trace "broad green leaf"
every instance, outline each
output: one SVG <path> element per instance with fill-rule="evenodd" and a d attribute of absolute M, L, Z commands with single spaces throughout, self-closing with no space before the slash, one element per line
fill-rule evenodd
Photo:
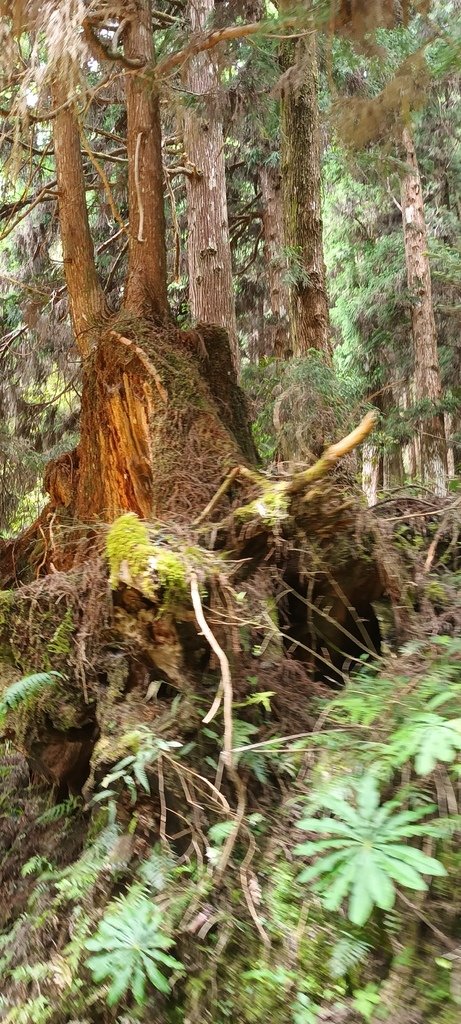
<path fill-rule="evenodd" d="M 170 994 L 171 987 L 168 981 L 149 957 L 142 955 L 143 962 L 145 967 L 146 973 L 149 979 L 156 989 L 166 995 Z"/>
<path fill-rule="evenodd" d="M 358 870 L 355 877 L 349 902 L 348 909 L 348 916 L 350 921 L 359 926 L 363 926 L 368 919 L 373 909 L 374 901 L 369 892 L 364 882 L 363 876 L 360 870 Z"/>
<path fill-rule="evenodd" d="M 148 950 L 146 955 L 153 956 L 155 960 L 160 962 L 166 966 L 176 969 L 182 968 L 182 964 L 176 958 L 157 949 L 150 954 Z M 169 944 L 172 945 L 172 940 L 169 940 Z"/>
<path fill-rule="evenodd" d="M 336 835 L 353 840 L 357 840 L 357 832 L 346 824 L 333 818 L 324 818 L 320 819 L 314 818 L 308 818 L 300 821 L 296 826 L 301 830 L 315 833 Z"/>
<path fill-rule="evenodd" d="M 381 868 L 375 855 L 374 851 L 370 851 L 367 855 L 362 857 L 363 880 L 368 890 L 369 895 L 376 905 L 383 910 L 389 910 L 393 907 L 395 900 L 395 888 L 388 874 Z"/>
<path fill-rule="evenodd" d="M 295 845 L 293 852 L 294 854 L 309 857 L 330 850 L 345 848 L 349 848 L 351 845 L 350 839 L 327 839 L 323 840 L 314 840 Z"/>
<path fill-rule="evenodd" d="M 376 812 L 380 802 L 380 792 L 375 778 L 371 775 L 366 775 L 361 781 L 357 789 L 357 800 L 358 812 L 362 818 L 370 819 Z"/>
<path fill-rule="evenodd" d="M 145 1001 L 145 991 L 146 973 L 138 963 L 134 968 L 130 984 L 130 988 L 133 994 L 135 1000 L 138 1005 L 142 1005 Z"/>
<path fill-rule="evenodd" d="M 125 965 L 119 972 L 114 975 L 110 972 L 113 978 L 109 990 L 107 998 L 107 1002 L 109 1006 L 115 1006 L 125 994 L 130 986 L 130 982 L 133 969 L 133 960 L 129 958 Z"/>
<path fill-rule="evenodd" d="M 341 872 L 337 874 L 337 877 L 332 880 L 325 891 L 324 904 L 325 908 L 333 911 L 338 910 L 343 900 L 348 893 L 353 880 L 355 876 L 355 862 L 351 861 L 344 865 Z"/>
<path fill-rule="evenodd" d="M 388 856 L 385 852 L 380 851 L 378 859 L 380 865 L 395 881 L 404 886 L 417 891 L 425 891 L 427 886 L 420 873 L 402 859 L 395 857 Z"/>
<path fill-rule="evenodd" d="M 136 762 L 133 769 L 135 777 L 147 794 L 150 794 L 150 784 L 147 776 L 146 771 L 143 765 Z"/>
<path fill-rule="evenodd" d="M 392 844 L 388 844 L 382 849 L 386 854 L 404 859 L 409 864 L 417 870 L 424 874 L 442 877 L 447 874 L 446 870 L 442 864 L 436 859 L 426 854 L 415 847 L 405 846 L 405 847 Z"/>
<path fill-rule="evenodd" d="M 357 813 L 356 809 L 354 808 L 344 800 L 328 793 L 322 800 L 322 806 L 343 821 L 355 831 L 360 823 L 360 817 Z"/>
<path fill-rule="evenodd" d="M 308 881 L 320 875 L 326 874 L 334 868 L 344 860 L 348 861 L 351 855 L 348 850 L 341 850 L 335 852 L 330 855 L 319 859 L 312 865 L 303 870 L 299 877 L 299 881 Z"/>

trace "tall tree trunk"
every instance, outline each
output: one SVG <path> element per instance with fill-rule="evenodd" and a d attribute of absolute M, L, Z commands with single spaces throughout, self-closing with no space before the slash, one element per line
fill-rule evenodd
<path fill-rule="evenodd" d="M 290 287 L 290 323 L 293 355 L 300 356 L 312 348 L 330 355 L 329 318 L 325 281 L 325 269 L 323 251 L 321 201 L 320 136 L 318 99 L 318 81 L 315 31 L 310 31 L 296 42 L 288 41 L 282 43 L 280 61 L 283 72 L 281 91 L 281 149 L 285 237 L 293 282 Z M 280 9 L 287 12 L 295 6 L 291 0 L 281 0 Z"/>
<path fill-rule="evenodd" d="M 65 277 L 68 291 L 71 317 L 77 345 L 83 358 L 87 355 L 90 347 L 90 329 L 95 320 L 104 310 L 104 295 L 97 275 L 94 258 L 94 249 L 89 226 L 81 152 L 81 142 L 78 122 L 72 102 L 68 102 L 68 86 L 65 79 L 72 78 L 71 62 L 63 59 L 59 69 L 61 77 L 53 83 L 52 96 L 54 105 L 59 111 L 53 123 L 53 139 L 58 195 L 59 218 Z"/>
<path fill-rule="evenodd" d="M 145 520 L 155 517 L 191 519 L 214 494 L 222 478 L 223 467 L 255 458 L 242 395 L 237 386 L 226 332 L 218 328 L 183 334 L 170 324 L 161 325 L 168 315 L 165 273 L 162 191 L 150 186 L 160 181 L 161 155 L 160 132 L 145 128 L 146 144 L 143 148 L 146 97 L 140 85 L 139 105 L 136 101 L 135 72 L 127 75 L 129 158 L 138 161 L 130 187 L 136 191 L 136 201 L 130 203 L 131 247 L 125 310 L 93 335 L 91 350 L 86 349 L 84 329 L 91 323 L 91 315 L 103 310 L 103 295 L 97 280 L 85 201 L 85 187 L 76 114 L 70 106 L 63 109 L 54 123 L 57 164 L 62 193 L 60 216 L 71 308 L 78 329 L 84 364 L 80 442 L 77 451 L 64 456 L 48 466 L 46 483 L 53 507 L 63 506 L 82 523 L 113 520 L 121 511 L 134 511 Z M 146 21 L 130 30 L 130 57 L 138 57 L 133 42 L 134 32 L 146 56 Z M 56 104 L 67 102 L 67 85 L 57 87 Z M 139 198 L 144 216 L 146 244 L 138 242 L 142 219 Z M 56 551 L 53 564 L 58 566 L 70 556 Z M 153 315 L 159 322 L 155 328 L 152 323 Z"/>
<path fill-rule="evenodd" d="M 184 77 L 186 87 L 193 97 L 198 97 L 199 108 L 186 107 L 184 115 L 184 143 L 187 157 L 195 168 L 195 174 L 186 178 L 188 221 L 188 237 L 187 246 L 189 277 L 189 298 L 192 317 L 196 322 L 211 323 L 224 327 L 228 332 L 235 365 L 239 366 L 239 353 L 233 288 L 232 267 L 227 205 L 223 131 L 217 107 L 218 74 L 213 54 L 200 52 L 189 61 Z M 203 32 L 214 9 L 214 0 L 189 0 L 188 11 L 192 32 Z"/>
<path fill-rule="evenodd" d="M 266 354 L 284 358 L 288 358 L 290 354 L 288 323 L 289 293 L 285 278 L 287 269 L 284 251 L 284 234 L 281 174 L 279 170 L 267 164 L 262 164 L 259 173 L 259 180 L 261 193 L 264 243 L 264 260 L 266 276 L 265 300 L 265 336 Z"/>
<path fill-rule="evenodd" d="M 413 139 L 409 128 L 405 128 L 403 135 L 407 167 L 407 172 L 402 182 L 402 208 L 408 288 L 411 296 L 411 316 L 414 360 L 414 395 L 416 403 L 427 401 L 432 404 L 440 401 L 442 391 L 432 297 L 431 277 L 421 181 Z M 442 495 L 447 492 L 447 450 L 443 414 L 435 413 L 421 420 L 420 428 L 421 476 L 424 481 L 434 488 L 435 492 Z"/>
<path fill-rule="evenodd" d="M 169 314 L 167 295 L 163 170 L 161 148 L 161 130 L 158 95 L 151 82 L 143 78 L 142 71 L 136 72 L 129 70 L 126 75 L 127 139 L 128 164 L 129 242 L 128 273 L 125 294 L 125 307 L 136 314 L 153 316 L 160 322 L 166 320 Z M 125 33 L 124 46 L 126 56 L 152 68 L 154 57 L 153 35 L 150 0 L 136 0 L 136 7 Z"/>

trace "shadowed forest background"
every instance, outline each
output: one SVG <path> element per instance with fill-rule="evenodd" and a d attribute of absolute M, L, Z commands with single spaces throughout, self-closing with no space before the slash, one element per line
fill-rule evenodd
<path fill-rule="evenodd" d="M 273 1021 L 277 1024 L 456 1024 L 461 1008 L 461 638 L 460 170 L 461 3 L 457 0 L 126 0 L 0 0 L 0 1020 L 8 1024 L 184 1024 Z"/>

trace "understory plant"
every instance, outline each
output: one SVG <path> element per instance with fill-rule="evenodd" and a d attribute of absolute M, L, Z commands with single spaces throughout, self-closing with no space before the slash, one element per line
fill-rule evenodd
<path fill-rule="evenodd" d="M 331 793 L 326 793 L 321 799 L 321 807 L 329 813 L 322 818 L 308 817 L 298 822 L 298 827 L 317 837 L 296 846 L 295 853 L 300 856 L 316 858 L 313 864 L 303 869 L 299 880 L 305 883 L 314 881 L 327 910 L 338 911 L 345 897 L 349 897 L 347 916 L 353 924 L 364 925 L 375 907 L 388 911 L 394 906 L 397 885 L 423 892 L 428 888 L 424 876 L 440 876 L 446 874 L 445 868 L 438 860 L 409 845 L 410 839 L 431 834 L 431 826 L 424 822 L 434 805 L 405 809 L 401 798 L 397 797 L 381 804 L 379 787 L 374 776 L 367 773 L 353 785 L 353 803 Z"/>
<path fill-rule="evenodd" d="M 99 924 L 96 934 L 85 943 L 86 949 L 92 953 L 87 962 L 95 983 L 108 983 L 107 1002 L 111 1007 L 117 1004 L 130 992 L 137 1004 L 142 1005 L 146 998 L 146 987 L 150 984 L 158 991 L 166 995 L 170 993 L 171 986 L 164 970 L 181 970 L 181 963 L 167 952 L 174 944 L 173 939 L 163 930 L 164 924 L 160 910 L 152 901 L 147 890 L 139 885 L 133 885 L 126 895 L 117 898 L 109 904 Z"/>

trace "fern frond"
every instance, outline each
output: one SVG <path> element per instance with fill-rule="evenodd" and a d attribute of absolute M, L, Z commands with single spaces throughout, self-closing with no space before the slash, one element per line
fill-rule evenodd
<path fill-rule="evenodd" d="M 20 703 L 34 695 L 47 686 L 54 686 L 57 679 L 62 679 L 63 677 L 61 673 L 54 671 L 50 671 L 31 674 L 22 678 L 5 689 L 0 702 L 0 716 L 4 715 L 9 711 L 17 707 Z"/>

